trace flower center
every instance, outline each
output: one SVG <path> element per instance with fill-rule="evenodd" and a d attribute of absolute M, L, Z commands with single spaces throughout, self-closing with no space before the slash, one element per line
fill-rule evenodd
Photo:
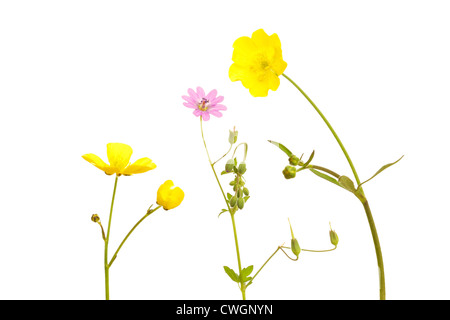
<path fill-rule="evenodd" d="M 209 104 L 209 100 L 205 98 L 201 98 L 203 99 L 198 103 L 198 106 L 199 110 L 204 111 L 208 110 Z"/>

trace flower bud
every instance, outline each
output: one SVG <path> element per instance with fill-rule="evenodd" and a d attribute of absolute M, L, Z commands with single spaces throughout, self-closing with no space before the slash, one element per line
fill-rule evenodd
<path fill-rule="evenodd" d="M 244 205 L 245 202 L 243 198 L 238 198 L 237 202 L 238 206 L 239 209 L 243 209 Z"/>
<path fill-rule="evenodd" d="M 296 238 L 292 238 L 294 239 L 291 239 L 291 249 L 294 254 L 298 257 L 301 251 L 301 249 L 298 242 Z"/>
<path fill-rule="evenodd" d="M 243 191 L 240 187 L 237 191 L 237 196 L 238 198 L 242 198 L 243 194 Z"/>
<path fill-rule="evenodd" d="M 333 230 L 331 230 L 331 226 L 330 224 L 330 229 L 329 233 L 330 237 L 330 240 L 333 245 L 336 246 L 338 245 L 339 239 L 337 233 Z"/>
<path fill-rule="evenodd" d="M 284 170 L 282 172 L 285 178 L 288 179 L 294 178 L 296 175 L 296 168 L 292 166 L 286 166 Z"/>
<path fill-rule="evenodd" d="M 91 220 L 96 223 L 99 222 L 100 222 L 100 218 L 97 214 L 93 214 L 91 217 Z"/>
<path fill-rule="evenodd" d="M 235 130 L 235 128 L 233 128 L 233 131 L 229 130 L 230 134 L 229 132 L 229 138 L 228 140 L 230 144 L 232 144 L 236 143 L 238 136 L 238 131 Z"/>
<path fill-rule="evenodd" d="M 297 166 L 299 162 L 299 158 L 297 156 L 293 155 L 289 158 L 289 163 L 294 166 Z"/>
<path fill-rule="evenodd" d="M 244 187 L 243 189 L 243 193 L 247 196 L 249 195 L 249 191 L 248 188 Z"/>
<path fill-rule="evenodd" d="M 245 173 L 247 169 L 246 170 L 246 166 L 245 162 L 241 162 L 238 167 L 238 171 L 240 174 L 244 174 Z"/>
<path fill-rule="evenodd" d="M 225 166 L 225 171 L 228 173 L 233 171 L 234 165 L 234 161 L 235 160 L 231 159 L 229 160 L 228 160 Z"/>

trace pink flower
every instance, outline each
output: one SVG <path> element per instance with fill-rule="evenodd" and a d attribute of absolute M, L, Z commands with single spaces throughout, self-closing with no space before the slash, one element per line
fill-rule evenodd
<path fill-rule="evenodd" d="M 186 102 L 183 103 L 183 105 L 191 109 L 195 109 L 193 113 L 196 117 L 201 116 L 204 121 L 208 121 L 210 119 L 210 115 L 213 115 L 217 117 L 222 117 L 222 113 L 219 111 L 223 111 L 227 110 L 227 107 L 219 103 L 224 100 L 224 96 L 217 96 L 217 90 L 213 90 L 206 95 L 204 90 L 200 87 L 198 87 L 196 92 L 192 89 L 188 89 L 189 96 L 181 96 Z"/>

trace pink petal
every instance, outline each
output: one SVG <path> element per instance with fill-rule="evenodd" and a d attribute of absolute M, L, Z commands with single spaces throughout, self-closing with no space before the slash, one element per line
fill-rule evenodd
<path fill-rule="evenodd" d="M 182 96 L 183 99 L 188 102 L 194 105 L 196 104 L 196 102 L 192 97 L 188 96 Z"/>
<path fill-rule="evenodd" d="M 217 90 L 215 89 L 214 88 L 211 92 L 210 91 L 206 97 L 207 100 L 211 101 L 212 99 L 216 98 L 217 94 Z"/>
<path fill-rule="evenodd" d="M 198 87 L 197 88 L 197 95 L 198 95 L 200 100 L 205 97 L 205 93 L 203 89 L 204 88 Z"/>
<path fill-rule="evenodd" d="M 197 109 L 197 106 L 187 102 L 184 102 L 183 105 L 189 108 L 196 109 Z"/>
<path fill-rule="evenodd" d="M 223 111 L 227 110 L 227 107 L 221 104 L 216 104 L 218 105 L 215 105 L 209 108 L 209 110 L 223 110 Z"/>
<path fill-rule="evenodd" d="M 208 112 L 203 112 L 202 114 L 202 118 L 204 121 L 208 121 L 210 118 L 210 116 Z"/>
<path fill-rule="evenodd" d="M 219 96 L 211 100 L 210 101 L 211 104 L 216 104 L 221 102 L 225 99 L 224 98 L 223 96 Z"/>
<path fill-rule="evenodd" d="M 209 110 L 209 114 L 213 115 L 220 118 L 221 117 L 223 116 L 221 112 L 217 110 Z"/>
<path fill-rule="evenodd" d="M 194 110 L 193 114 L 198 117 L 198 116 L 202 115 L 202 111 L 198 109 Z"/>
<path fill-rule="evenodd" d="M 202 99 L 200 98 L 199 98 L 197 94 L 194 90 L 190 88 L 189 90 L 188 88 L 188 93 L 192 99 L 196 102 L 200 101 Z"/>

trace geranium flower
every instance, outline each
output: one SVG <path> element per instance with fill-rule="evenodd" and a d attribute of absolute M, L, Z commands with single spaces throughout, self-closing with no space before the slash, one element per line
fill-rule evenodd
<path fill-rule="evenodd" d="M 217 117 L 222 117 L 222 113 L 219 111 L 223 111 L 227 110 L 227 107 L 219 103 L 224 100 L 224 96 L 217 96 L 217 90 L 213 90 L 206 95 L 204 90 L 200 87 L 198 87 L 196 92 L 192 89 L 188 89 L 189 96 L 181 96 L 186 102 L 183 103 L 183 105 L 191 109 L 195 109 L 193 113 L 196 117 L 201 116 L 204 121 L 208 121 L 210 119 L 210 115 L 213 115 Z"/>
<path fill-rule="evenodd" d="M 182 189 L 174 186 L 174 183 L 170 180 L 165 181 L 159 188 L 157 192 L 157 204 L 163 206 L 164 210 L 169 210 L 174 208 L 180 205 L 184 198 L 184 193 Z"/>
<path fill-rule="evenodd" d="M 81 157 L 109 175 L 116 174 L 119 176 L 123 174 L 127 176 L 134 174 L 143 173 L 156 168 L 156 166 L 151 159 L 145 157 L 137 160 L 132 164 L 130 164 L 130 159 L 133 151 L 131 147 L 125 144 L 119 143 L 107 143 L 107 155 L 110 165 L 106 164 L 101 158 L 94 154 L 86 154 Z"/>
<path fill-rule="evenodd" d="M 280 83 L 279 76 L 282 75 L 288 64 L 282 59 L 281 43 L 277 34 L 267 35 L 263 29 L 259 29 L 253 33 L 251 38 L 245 36 L 237 39 L 233 45 L 234 50 L 232 58 L 233 62 L 229 70 L 229 78 L 233 81 L 241 81 L 244 87 L 249 89 L 250 93 L 255 97 L 263 97 L 268 95 L 269 88 L 274 91 L 278 88 Z"/>

